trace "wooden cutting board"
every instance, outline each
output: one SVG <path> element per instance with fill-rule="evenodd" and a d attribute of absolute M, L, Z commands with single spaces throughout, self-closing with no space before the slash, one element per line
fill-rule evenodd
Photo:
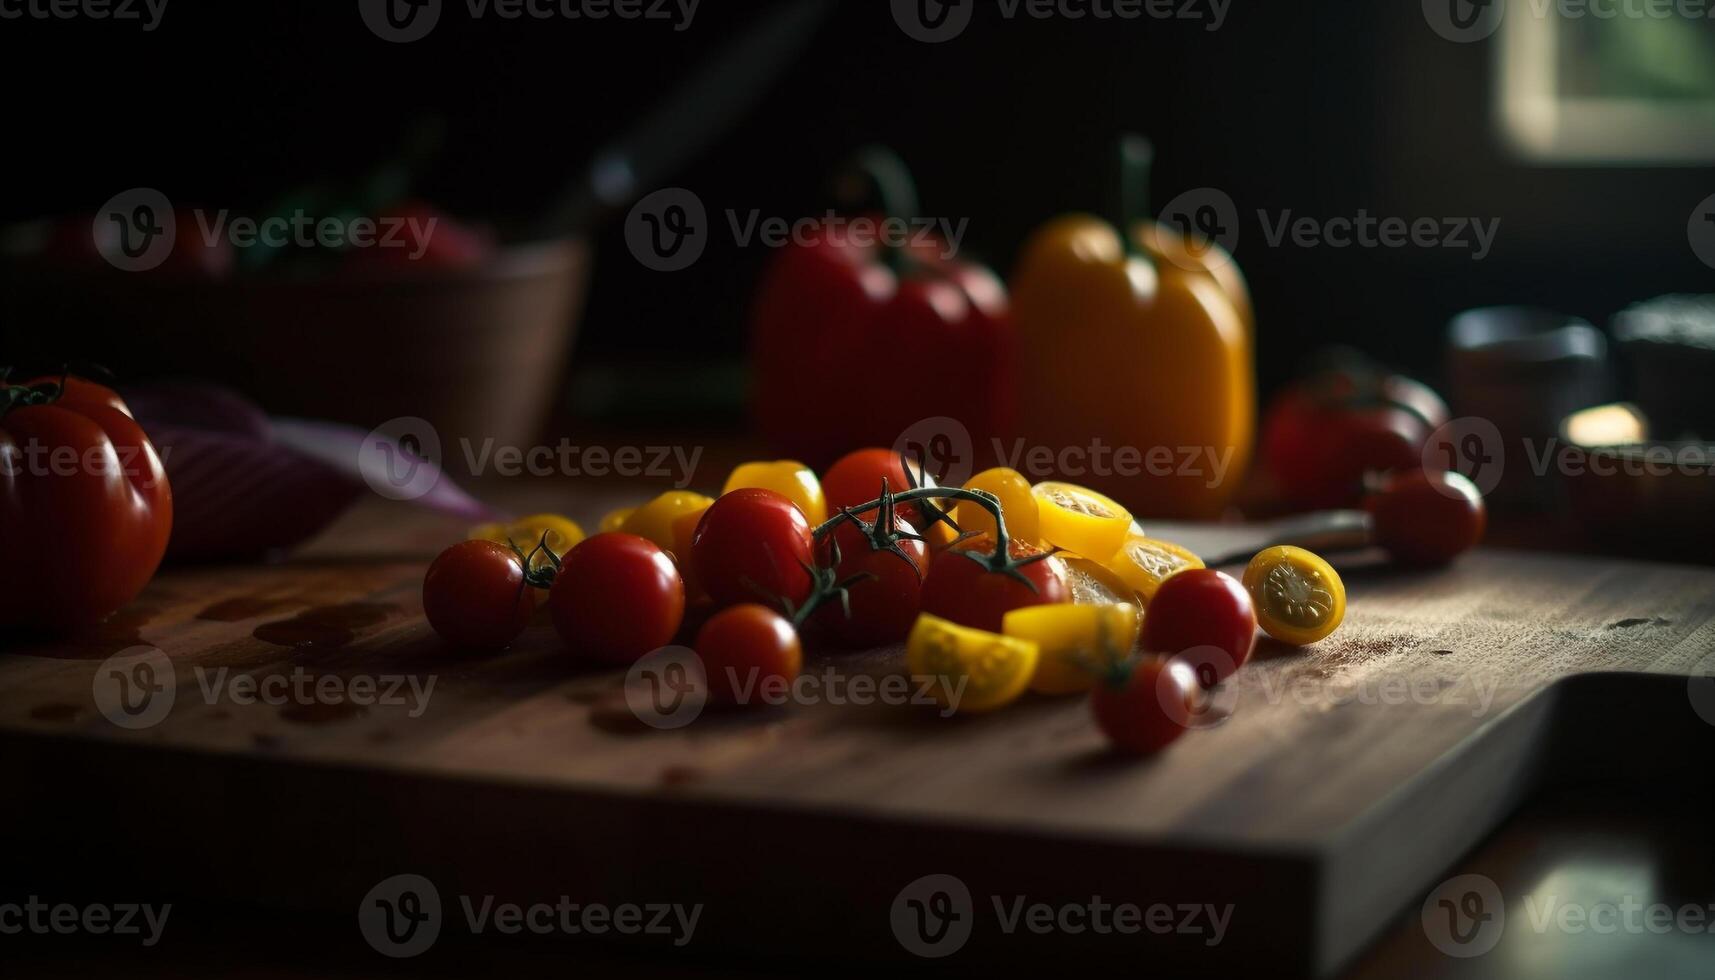
<path fill-rule="evenodd" d="M 1715 682 L 1686 679 L 1715 665 L 1715 571 L 1489 550 L 1441 572 L 1404 572 L 1366 555 L 1341 567 L 1352 599 L 1347 624 L 1335 637 L 1302 651 L 1266 643 L 1233 682 L 1230 716 L 1147 761 L 1125 761 L 1106 754 L 1082 699 L 1032 698 L 989 717 L 944 719 L 923 708 L 820 704 L 704 718 L 668 733 L 633 723 L 615 692 L 622 674 L 574 664 L 542 622 L 507 654 L 480 659 L 446 650 L 422 621 L 418 589 L 427 558 L 459 529 L 380 503 L 364 505 L 303 554 L 285 564 L 172 570 L 105 627 L 73 643 L 7 647 L 0 657 L 0 762 L 42 804 L 2 808 L 0 822 L 49 864 L 73 861 L 100 842 L 99 872 L 156 889 L 349 913 L 382 878 L 408 872 L 429 878 L 450 911 L 454 895 L 617 903 L 704 903 L 694 943 L 763 957 L 798 956 L 918 963 L 894 929 L 924 875 L 953 875 L 972 896 L 963 911 L 969 939 L 938 966 L 1095 959 L 1215 971 L 1252 968 L 1322 976 L 1348 962 L 1391 919 L 1416 908 L 1450 865 L 1543 784 L 1591 773 L 1705 782 L 1715 735 Z M 1003 929 L 1000 911 L 1025 901 L 1085 905 L 1232 907 L 1218 943 L 1206 916 L 1185 933 L 1112 935 Z M 169 658 L 173 706 L 156 723 L 130 730 L 109 721 L 95 700 L 105 659 L 142 644 Z M 809 672 L 882 677 L 900 668 L 898 651 L 810 658 Z M 1256 528 L 1154 528 L 1209 553 L 1266 535 Z M 302 703 L 249 702 L 241 677 L 325 685 Z M 395 704 L 352 704 L 391 690 Z"/>

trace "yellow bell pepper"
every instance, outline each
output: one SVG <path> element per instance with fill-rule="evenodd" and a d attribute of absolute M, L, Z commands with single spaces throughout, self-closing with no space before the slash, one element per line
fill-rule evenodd
<path fill-rule="evenodd" d="M 1057 451 L 1070 447 L 1108 446 L 1114 465 L 1079 478 L 1145 517 L 1208 518 L 1218 516 L 1239 487 L 1250 458 L 1254 436 L 1256 399 L 1248 296 L 1230 259 L 1215 272 L 1170 260 L 1188 247 L 1171 230 L 1127 218 L 1125 237 L 1107 220 L 1074 214 L 1051 221 L 1027 242 L 1013 280 L 1013 304 L 1026 374 L 1018 386 L 1027 438 Z M 1142 165 L 1133 167 L 1132 180 L 1140 184 L 1145 178 Z M 1202 256 L 1210 267 L 1218 263 L 1214 252 Z"/>

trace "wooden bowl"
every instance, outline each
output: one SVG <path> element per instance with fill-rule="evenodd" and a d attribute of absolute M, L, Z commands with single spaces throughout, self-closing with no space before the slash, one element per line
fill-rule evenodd
<path fill-rule="evenodd" d="M 313 278 L 188 279 L 106 270 L 55 273 L 17 266 L 1 274 L 0 324 L 8 356 L 21 362 L 82 361 L 107 366 L 128 381 L 162 377 L 197 378 L 229 384 L 252 396 L 271 413 L 336 420 L 371 427 L 401 416 L 422 417 L 437 429 L 450 462 L 459 438 L 525 446 L 538 436 L 562 382 L 586 284 L 588 251 L 582 241 L 562 240 L 503 248 L 481 266 L 470 268 L 342 271 Z"/>

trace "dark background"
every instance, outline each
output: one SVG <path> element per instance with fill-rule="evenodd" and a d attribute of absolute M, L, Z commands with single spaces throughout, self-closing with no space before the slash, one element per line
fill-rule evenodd
<path fill-rule="evenodd" d="M 1006 20 L 984 3 L 964 36 L 939 46 L 914 42 L 899 29 L 883 0 L 843 0 L 830 23 L 755 111 L 673 179 L 700 194 L 724 230 L 726 208 L 784 218 L 820 213 L 829 203 L 826 175 L 853 147 L 874 140 L 895 146 L 917 169 L 926 214 L 971 218 L 966 247 L 1006 273 L 1021 242 L 1037 224 L 1063 211 L 1100 209 L 1107 200 L 1111 139 L 1125 128 L 1151 135 L 1159 147 L 1155 203 L 1200 185 L 1225 189 L 1242 213 L 1238 258 L 1259 304 L 1260 372 L 1266 388 L 1280 383 L 1312 347 L 1342 341 L 1433 379 L 1439 373 L 1441 327 L 1458 309 L 1508 301 L 1541 304 L 1602 322 L 1627 303 L 1666 292 L 1708 290 L 1712 275 L 1686 245 L 1686 219 L 1712 188 L 1708 167 L 1644 169 L 1531 166 L 1512 160 L 1490 120 L 1492 41 L 1457 45 L 1433 33 L 1417 2 L 1234 2 L 1219 32 L 1196 21 Z M 410 120 L 434 113 L 447 119 L 449 144 L 419 189 L 460 216 L 508 225 L 530 217 L 608 141 L 709 54 L 774 4 L 704 0 L 687 32 L 661 21 L 471 20 L 460 0 L 449 0 L 438 28 L 424 41 L 396 46 L 372 36 L 349 0 L 172 0 L 159 30 L 83 20 L 0 20 L 0 81 L 8 91 L 6 220 L 92 209 L 125 187 L 156 186 L 177 202 L 254 209 L 310 178 L 361 173 L 397 146 Z M 602 226 L 578 359 L 740 356 L 747 299 L 767 252 L 718 232 L 701 262 L 679 274 L 652 273 L 631 258 L 618 219 Z M 1459 249 L 1268 248 L 1256 209 L 1326 218 L 1356 215 L 1501 218 L 1496 246 L 1481 263 Z"/>

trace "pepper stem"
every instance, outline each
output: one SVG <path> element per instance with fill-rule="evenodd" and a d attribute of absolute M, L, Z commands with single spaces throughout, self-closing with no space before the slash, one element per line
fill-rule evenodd
<path fill-rule="evenodd" d="M 842 168 L 836 180 L 836 195 L 847 208 L 861 207 L 873 201 L 886 219 L 910 221 L 919 214 L 919 199 L 916 184 L 908 167 L 898 154 L 885 146 L 871 144 L 859 149 Z M 910 265 L 910 258 L 902 248 L 886 243 L 892 236 L 881 236 L 882 262 L 896 273 Z"/>
<path fill-rule="evenodd" d="M 1133 231 L 1139 223 L 1149 219 L 1150 194 L 1149 190 L 1154 160 L 1154 145 L 1146 138 L 1138 134 L 1129 133 L 1121 136 L 1117 144 L 1119 171 L 1120 206 L 1119 225 L 1121 236 L 1128 254 L 1138 254 L 1140 250 L 1135 242 Z"/>

